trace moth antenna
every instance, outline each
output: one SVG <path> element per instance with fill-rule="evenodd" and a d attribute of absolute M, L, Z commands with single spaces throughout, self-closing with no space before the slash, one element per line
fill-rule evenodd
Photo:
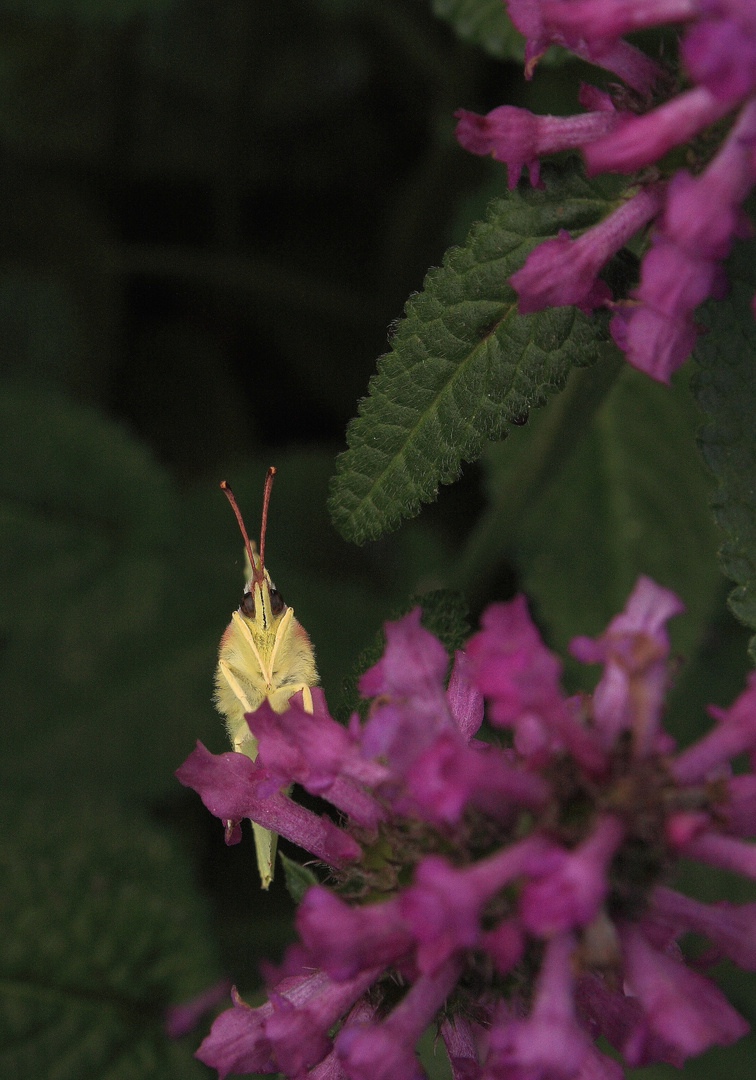
<path fill-rule="evenodd" d="M 232 491 L 226 480 L 220 482 L 220 487 L 226 496 L 235 514 L 242 535 L 254 578 L 258 576 L 255 569 L 255 564 L 251 544 L 239 509 Z M 262 550 L 260 556 L 261 568 L 262 566 Z"/>
<path fill-rule="evenodd" d="M 265 539 L 267 523 L 268 508 L 273 480 L 277 470 L 274 466 L 270 466 L 267 472 L 264 485 L 263 498 L 259 551 L 261 568 L 264 568 L 264 555 Z"/>

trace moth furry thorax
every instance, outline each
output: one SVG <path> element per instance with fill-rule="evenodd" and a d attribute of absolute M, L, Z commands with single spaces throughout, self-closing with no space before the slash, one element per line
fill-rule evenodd
<path fill-rule="evenodd" d="M 267 570 L 256 566 L 256 572 L 248 581 L 238 610 L 234 613 L 221 639 L 216 680 L 215 703 L 223 716 L 234 748 L 239 749 L 249 740 L 254 741 L 243 714 L 256 710 L 266 697 L 275 711 L 284 712 L 291 694 L 317 684 L 318 678 L 312 647 L 308 635 L 273 584 Z"/>

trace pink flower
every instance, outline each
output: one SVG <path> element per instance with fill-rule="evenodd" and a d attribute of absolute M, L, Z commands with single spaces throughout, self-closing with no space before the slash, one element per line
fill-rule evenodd
<path fill-rule="evenodd" d="M 507 165 L 509 189 L 514 189 L 524 165 L 528 168 L 531 185 L 537 185 L 539 177 L 539 157 L 544 154 L 579 147 L 611 131 L 615 126 L 619 117 L 607 95 L 594 91 L 592 101 L 603 106 L 595 111 L 572 117 L 538 116 L 526 109 L 509 106 L 500 106 L 483 116 L 461 109 L 454 113 L 458 123 L 455 130 L 456 138 L 465 149 L 477 155 L 489 155 Z"/>
<path fill-rule="evenodd" d="M 332 886 L 312 885 L 300 903 L 296 923 L 300 940 L 268 979 L 268 1001 L 253 1009 L 233 990 L 231 1007 L 218 1017 L 196 1054 L 223 1078 L 230 1072 L 281 1072 L 293 1080 L 422 1080 L 416 1042 L 429 1024 L 439 1024 L 455 1080 L 621 1080 L 620 1066 L 597 1051 L 593 1040 L 604 1035 L 631 1067 L 662 1061 L 679 1066 L 690 1056 L 739 1038 L 748 1027 L 712 982 L 686 964 L 675 940 L 690 931 L 705 935 L 713 950 L 702 959 L 723 957 L 756 971 L 756 905 L 702 904 L 666 887 L 678 854 L 756 879 L 756 846 L 742 838 L 754 832 L 755 773 L 731 776 L 730 759 L 756 747 L 756 677 L 730 708 L 712 710 L 717 726 L 680 754 L 660 727 L 669 651 L 665 622 L 682 607 L 671 592 L 641 577 L 622 611 L 596 639 L 576 638 L 571 647 L 579 659 L 604 665 L 596 690 L 577 710 L 560 687 L 560 662 L 544 645 L 521 597 L 485 611 L 480 629 L 457 658 L 448 690 L 443 646 L 420 625 L 418 611 L 387 627 L 385 656 L 362 680 L 364 692 L 376 695 L 365 721 L 337 731 L 320 693 L 311 716 L 296 702 L 282 715 L 264 707 L 247 718 L 268 764 L 231 754 L 213 755 L 199 745 L 178 772 L 223 822 L 248 816 L 304 844 L 324 865 Z M 313 784 L 341 815 L 339 826 L 306 810 L 282 792 L 294 779 Z M 493 728 L 515 733 L 512 748 L 477 740 L 483 701 Z"/>
<path fill-rule="evenodd" d="M 756 178 L 756 14 L 748 0 L 505 0 L 514 25 L 526 36 L 526 77 L 547 45 L 558 44 L 620 76 L 641 98 L 615 88 L 614 99 L 587 88 L 581 100 L 592 111 L 572 117 L 539 117 L 521 109 L 501 105 L 482 117 L 460 109 L 457 135 L 464 148 L 506 162 L 510 188 L 526 164 L 533 184 L 538 181 L 541 155 L 569 147 L 581 147 L 589 175 L 605 172 L 632 173 L 651 165 L 656 169 L 640 177 L 643 186 L 628 203 L 574 240 L 564 231 L 536 246 L 509 281 L 518 294 L 520 314 L 570 304 L 587 312 L 606 303 L 615 311 L 609 330 L 632 365 L 665 383 L 693 350 L 699 330 L 693 312 L 705 298 L 722 298 L 728 286 L 721 264 L 734 238 L 749 227 L 741 207 Z M 674 85 L 656 65 L 623 40 L 622 34 L 667 23 L 683 24 L 682 56 L 690 86 L 673 95 Z M 598 275 L 608 259 L 654 218 L 656 222 L 637 287 L 614 303 Z M 678 171 L 664 193 L 667 153 L 695 138 L 734 111 L 739 115 L 712 162 L 696 176 Z M 651 108 L 651 91 L 654 87 L 667 97 Z M 654 190 L 655 198 L 647 205 L 646 193 Z"/>

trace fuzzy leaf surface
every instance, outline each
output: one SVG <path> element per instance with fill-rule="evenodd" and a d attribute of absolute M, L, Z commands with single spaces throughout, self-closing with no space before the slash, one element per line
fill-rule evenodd
<path fill-rule="evenodd" d="M 709 418 L 698 439 L 702 455 L 718 483 L 712 501 L 716 520 L 726 539 L 718 554 L 723 572 L 737 584 L 729 596 L 729 604 L 736 617 L 752 630 L 756 629 L 756 329 L 750 307 L 753 288 L 735 279 L 730 294 L 723 300 L 708 304 L 702 311 L 710 331 L 700 337 L 694 355 L 699 367 L 694 385 L 698 402 Z M 751 639 L 748 649 L 756 662 L 756 636 Z M 750 250 L 753 259 L 753 244 L 743 246 Z"/>
<path fill-rule="evenodd" d="M 462 40 L 478 45 L 491 55 L 499 59 L 523 61 L 524 38 L 515 28 L 508 16 L 502 0 L 432 0 L 432 9 L 435 15 L 451 24 L 457 34 Z"/>
<path fill-rule="evenodd" d="M 318 878 L 310 868 L 286 857 L 283 853 L 279 852 L 279 858 L 283 866 L 287 891 L 295 903 L 299 903 L 307 890 L 311 885 L 318 884 Z"/>
<path fill-rule="evenodd" d="M 205 1074 L 190 1055 L 197 1041 L 190 1036 L 189 1044 L 169 1041 L 163 1027 L 164 1008 L 192 997 L 218 978 L 204 906 L 195 897 L 190 873 L 165 836 L 134 814 L 117 815 L 101 805 L 72 809 L 57 801 L 2 805 L 0 851 L 2 937 L 0 953 L 0 1075 L 17 1080 L 188 1080 Z"/>
<path fill-rule="evenodd" d="M 564 651 L 570 638 L 578 632 L 596 636 L 622 607 L 638 575 L 643 573 L 676 592 L 686 605 L 686 613 L 670 621 L 673 648 L 688 657 L 696 648 L 719 592 L 720 577 L 716 565 L 716 531 L 708 505 L 709 483 L 695 453 L 695 434 L 700 416 L 689 396 L 687 370 L 677 373 L 671 389 L 656 383 L 626 364 L 566 465 L 516 524 L 514 544 L 526 592 L 534 599 L 560 653 Z"/>
<path fill-rule="evenodd" d="M 449 249 L 441 266 L 429 272 L 422 292 L 410 298 L 392 343 L 392 351 L 381 359 L 357 418 L 350 423 L 347 433 L 348 450 L 339 457 L 329 505 L 334 522 L 345 537 L 359 544 L 389 531 L 436 496 L 438 483 L 450 483 L 458 477 L 462 460 L 476 460 L 486 440 L 504 438 L 512 421 L 522 422 L 531 407 L 543 404 L 550 394 L 562 388 L 572 366 L 587 366 L 597 359 L 607 332 L 603 317 L 588 318 L 573 307 L 554 308 L 531 315 L 517 315 L 516 296 L 507 280 L 536 244 L 565 228 L 576 234 L 602 218 L 613 208 L 612 187 L 583 177 L 575 165 L 565 170 L 544 169 L 545 190 L 524 188 L 491 203 L 486 221 L 474 225 L 464 246 Z"/>

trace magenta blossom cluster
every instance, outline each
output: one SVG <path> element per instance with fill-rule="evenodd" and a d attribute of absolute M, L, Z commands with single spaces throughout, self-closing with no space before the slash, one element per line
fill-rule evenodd
<path fill-rule="evenodd" d="M 526 76 L 549 44 L 558 44 L 624 80 L 609 94 L 584 86 L 579 97 L 587 112 L 571 117 L 537 116 L 525 109 L 502 106 L 483 116 L 459 109 L 456 136 L 465 149 L 506 162 L 510 188 L 517 183 L 523 164 L 536 184 L 541 154 L 580 147 L 588 173 L 643 171 L 622 206 L 574 240 L 566 231 L 536 247 L 509 281 L 518 295 L 521 314 L 571 303 L 586 311 L 606 303 L 614 312 L 609 331 L 631 364 L 665 383 L 692 351 L 699 328 L 694 320 L 694 309 L 708 297 L 721 298 L 727 286 L 721 265 L 735 237 L 749 235 L 750 225 L 741 207 L 756 178 L 756 6 L 752 0 L 505 0 L 511 19 L 526 38 Z M 668 72 L 622 38 L 627 32 L 671 23 L 682 27 L 680 51 L 687 87 L 674 95 Z M 651 224 L 650 247 L 642 261 L 639 283 L 628 298 L 612 303 L 609 289 L 597 276 L 606 262 L 639 230 Z M 700 153 L 695 171 L 680 170 L 667 177 L 660 160 L 672 148 L 689 142 L 716 123 L 730 129 L 711 160 Z"/>
<path fill-rule="evenodd" d="M 315 713 L 308 714 L 296 698 L 282 715 L 265 704 L 246 718 L 260 748 L 256 762 L 239 753 L 210 754 L 200 743 L 176 773 L 226 825 L 228 840 L 235 841 L 239 819 L 247 816 L 311 850 L 329 875 L 329 884 L 310 885 L 295 917 L 300 940 L 268 976 L 268 998 L 256 1008 L 232 991 L 232 1007 L 218 1016 L 196 1055 L 220 1074 L 279 1071 L 296 1080 L 419 1080 L 425 1075 L 416 1056 L 416 1042 L 429 1026 L 437 1029 L 457 1080 L 622 1080 L 622 1067 L 595 1046 L 602 1035 L 630 1067 L 663 1061 L 678 1065 L 714 1044 L 730 1045 L 749 1027 L 701 968 L 723 957 L 756 972 L 756 904 L 703 903 L 674 889 L 675 864 L 681 856 L 756 879 L 756 725 L 756 674 L 730 709 L 710 709 L 716 725 L 694 745 L 680 751 L 660 723 L 668 676 L 667 620 L 683 609 L 675 594 L 640 577 L 624 609 L 597 639 L 575 638 L 570 647 L 575 658 L 604 668 L 592 695 L 566 696 L 560 685 L 561 662 L 545 647 L 521 597 L 489 607 L 446 679 L 448 659 L 442 644 L 421 626 L 419 609 L 386 627 L 386 652 L 361 678 L 360 691 L 373 701 L 364 723 L 354 716 L 346 728 L 329 717 L 322 693 L 314 690 Z M 299 806 L 287 793 L 293 781 L 331 803 L 339 823 Z M 690 931 L 705 936 L 711 948 L 688 964 L 678 942 Z M 731 759 L 750 754 L 750 771 L 732 773 Z M 485 712 L 490 736 L 478 737 Z"/>

